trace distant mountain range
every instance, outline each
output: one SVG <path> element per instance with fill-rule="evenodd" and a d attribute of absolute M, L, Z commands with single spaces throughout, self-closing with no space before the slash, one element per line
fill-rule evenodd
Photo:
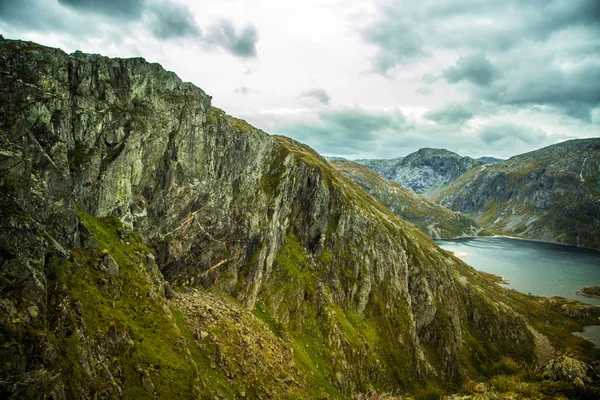
<path fill-rule="evenodd" d="M 504 161 L 505 160 L 493 157 L 487 156 L 483 156 L 485 157 L 480 157 L 475 160 L 479 161 L 484 164 L 490 164 L 492 163 Z"/>
<path fill-rule="evenodd" d="M 484 233 L 482 228 L 472 219 L 463 214 L 452 211 L 428 199 L 409 190 L 398 183 L 387 179 L 381 174 L 365 166 L 355 162 L 344 160 L 329 161 L 332 166 L 346 175 L 383 204 L 391 211 L 405 220 L 412 223 L 424 232 L 434 239 L 445 238 L 452 238 L 464 236 L 475 236 Z"/>
<path fill-rule="evenodd" d="M 494 233 L 600 249 L 600 138 L 569 141 L 517 156 L 504 161 L 493 157 L 482 157 L 476 160 L 442 149 L 422 149 L 405 157 L 386 160 L 356 160 L 364 165 L 416 192 L 428 196 L 437 203 L 452 210 L 464 213 L 485 229 Z M 387 205 L 390 201 L 382 201 Z"/>
<path fill-rule="evenodd" d="M 405 157 L 383 160 L 356 160 L 356 161 L 382 174 L 388 179 L 397 182 L 416 193 L 430 196 L 443 186 L 452 182 L 464 173 L 473 168 L 482 165 L 482 162 L 469 157 L 464 157 L 450 151 L 442 149 L 423 148 Z"/>

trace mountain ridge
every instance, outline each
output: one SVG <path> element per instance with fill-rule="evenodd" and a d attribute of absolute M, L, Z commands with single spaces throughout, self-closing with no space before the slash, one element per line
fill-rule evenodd
<path fill-rule="evenodd" d="M 430 196 L 442 187 L 452 182 L 465 172 L 482 163 L 469 157 L 464 157 L 445 149 L 423 148 L 406 156 L 388 160 L 357 160 L 355 161 L 367 166 L 382 174 L 388 179 L 396 182 L 418 194 Z"/>
<path fill-rule="evenodd" d="M 483 226 L 497 233 L 538 240 L 568 244 L 599 249 L 600 245 L 597 239 L 600 226 L 598 218 L 600 214 L 598 174 L 600 154 L 600 138 L 567 141 L 513 157 L 505 161 L 481 166 L 466 173 L 434 196 L 435 201 L 445 206 L 471 215 Z"/>
<path fill-rule="evenodd" d="M 230 397 L 345 398 L 367 392 L 414 391 L 430 386 L 457 388 L 468 378 L 486 377 L 491 366 L 507 355 L 521 362 L 542 362 L 553 355 L 543 349 L 569 350 L 593 358 L 590 344 L 568 333 L 596 317 L 594 308 L 557 304 L 502 289 L 436 245 L 427 236 L 386 209 L 307 146 L 284 137 L 271 136 L 212 106 L 207 94 L 157 65 L 138 59 L 115 59 L 76 52 L 71 55 L 29 42 L 0 40 L 0 151 L 0 185 L 4 205 L 0 222 L 0 286 L 3 313 L 0 317 L 1 358 L 8 361 L 0 374 L 0 392 L 4 397 L 77 398 L 109 397 L 166 398 Z"/>

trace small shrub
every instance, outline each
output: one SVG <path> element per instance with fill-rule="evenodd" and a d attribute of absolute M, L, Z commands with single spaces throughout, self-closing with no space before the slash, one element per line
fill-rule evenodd
<path fill-rule="evenodd" d="M 443 396 L 444 395 L 441 391 L 434 389 L 429 389 L 414 396 L 414 400 L 440 400 Z"/>
<path fill-rule="evenodd" d="M 492 368 L 493 375 L 516 375 L 520 373 L 522 369 L 512 358 L 508 357 L 504 357 L 494 364 Z"/>
<path fill-rule="evenodd" d="M 466 391 L 471 394 L 474 394 L 475 392 L 475 388 L 477 384 L 475 381 L 471 380 L 469 380 L 466 385 Z"/>
<path fill-rule="evenodd" d="M 535 362 L 533 362 L 529 364 L 523 364 L 522 367 L 522 372 L 520 375 L 521 380 L 528 382 L 536 382 L 541 380 L 542 378 L 538 371 L 538 368 Z"/>
<path fill-rule="evenodd" d="M 500 392 L 507 392 L 514 391 L 520 382 L 518 380 L 515 376 L 501 375 L 497 375 L 490 380 L 490 382 L 495 389 Z"/>

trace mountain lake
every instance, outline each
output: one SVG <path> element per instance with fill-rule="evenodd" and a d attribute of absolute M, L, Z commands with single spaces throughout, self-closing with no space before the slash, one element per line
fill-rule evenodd
<path fill-rule="evenodd" d="M 480 238 L 465 238 L 449 240 L 436 240 L 437 244 L 444 249 L 452 251 L 465 262 L 478 270 L 498 275 L 511 282 L 505 286 L 526 293 L 542 296 L 560 296 L 600 306 L 600 298 L 591 298 L 575 294 L 584 286 L 600 286 L 600 251 L 579 248 L 571 246 L 500 237 L 484 237 Z M 573 334 L 592 340 L 600 348 L 600 326 L 587 326 L 583 333 L 577 332 Z"/>

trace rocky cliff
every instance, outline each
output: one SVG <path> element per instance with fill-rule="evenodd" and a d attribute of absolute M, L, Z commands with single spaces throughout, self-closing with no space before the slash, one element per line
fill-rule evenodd
<path fill-rule="evenodd" d="M 495 232 L 533 239 L 600 249 L 600 138 L 569 141 L 517 156 L 505 161 L 478 167 L 468 172 L 434 196 L 435 200 L 446 207 L 472 215 L 482 226 Z"/>
<path fill-rule="evenodd" d="M 454 238 L 464 236 L 474 236 L 486 233 L 474 221 L 465 215 L 452 211 L 433 202 L 422 196 L 416 194 L 396 182 L 388 180 L 382 175 L 367 167 L 355 162 L 338 160 L 330 162 L 333 167 L 342 172 L 384 205 L 395 214 L 414 225 L 429 236 L 435 239 L 448 238 Z"/>
<path fill-rule="evenodd" d="M 568 334 L 595 316 L 595 309 L 577 313 L 577 321 L 544 301 L 501 289 L 437 246 L 425 235 L 384 208 L 307 146 L 286 138 L 270 136 L 212 106 L 205 92 L 144 59 L 114 59 L 77 52 L 72 55 L 28 42 L 0 40 L 0 360 L 0 395 L 4 398 L 345 398 L 362 393 L 415 391 L 426 386 L 458 387 L 469 377 L 490 375 L 489 366 L 506 354 L 521 362 L 546 361 L 553 347 L 593 357 L 589 344 Z"/>
<path fill-rule="evenodd" d="M 381 173 L 388 179 L 397 182 L 416 193 L 430 196 L 442 187 L 452 182 L 467 171 L 483 163 L 468 157 L 463 157 L 450 151 L 442 149 L 423 148 L 405 157 L 387 160 L 356 160 L 360 163 Z"/>

